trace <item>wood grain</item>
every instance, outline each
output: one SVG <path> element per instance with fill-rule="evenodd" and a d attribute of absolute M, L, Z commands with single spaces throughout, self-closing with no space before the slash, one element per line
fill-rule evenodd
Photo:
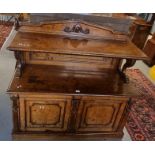
<path fill-rule="evenodd" d="M 99 56 L 115 58 L 123 58 L 138 59 L 142 59 L 146 60 L 147 56 L 132 43 L 129 40 L 125 43 L 119 42 L 121 41 L 95 40 L 71 39 L 64 37 L 47 35 L 43 34 L 30 33 L 26 33 L 18 32 L 8 49 L 13 51 L 28 52 L 47 52 L 61 54 L 86 55 L 84 56 Z"/>

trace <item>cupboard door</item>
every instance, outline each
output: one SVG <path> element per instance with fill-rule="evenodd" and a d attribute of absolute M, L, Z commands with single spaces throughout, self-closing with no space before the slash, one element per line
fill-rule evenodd
<path fill-rule="evenodd" d="M 71 106 L 70 101 L 69 99 L 61 98 L 62 99 L 56 98 L 52 99 L 40 98 L 42 99 L 34 98 L 25 99 L 21 99 L 20 107 L 21 129 L 21 130 L 28 131 L 66 131 L 67 129 L 68 121 L 70 113 Z"/>
<path fill-rule="evenodd" d="M 83 97 L 83 98 L 81 101 L 79 106 L 77 119 L 76 126 L 77 129 L 75 130 L 78 132 L 103 132 L 116 131 L 118 127 L 127 103 L 127 99 L 114 98 L 96 97 Z"/>

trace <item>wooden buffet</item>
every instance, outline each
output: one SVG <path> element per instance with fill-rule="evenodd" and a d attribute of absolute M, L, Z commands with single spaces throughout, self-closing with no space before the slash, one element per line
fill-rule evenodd
<path fill-rule="evenodd" d="M 14 51 L 17 62 L 14 76 L 8 90 L 13 103 L 12 109 L 14 126 L 12 134 L 14 140 L 92 140 L 121 139 L 123 135 L 123 130 L 130 107 L 132 97 L 138 95 L 138 91 L 128 79 L 125 73 L 126 68 L 133 66 L 136 60 L 147 60 L 146 55 L 141 52 L 127 37 L 128 29 L 130 22 L 126 19 L 120 19 L 109 17 L 105 17 L 92 15 L 91 21 L 90 19 L 91 15 L 64 14 L 50 16 L 44 21 L 38 21 L 39 18 L 44 20 L 43 16 L 31 15 L 33 17 L 30 22 L 24 22 L 16 21 L 16 26 L 17 34 L 8 48 L 9 50 Z M 122 65 L 122 59 L 126 59 L 126 63 Z"/>

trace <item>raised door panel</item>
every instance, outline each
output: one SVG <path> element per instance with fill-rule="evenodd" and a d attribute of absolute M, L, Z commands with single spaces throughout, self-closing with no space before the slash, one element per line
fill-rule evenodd
<path fill-rule="evenodd" d="M 21 130 L 30 131 L 66 131 L 67 129 L 68 121 L 71 107 L 70 100 L 66 99 L 48 99 L 44 98 L 40 99 L 35 98 L 31 99 L 24 99 L 22 103 L 21 101 L 21 113 L 22 111 L 23 108 L 26 114 L 20 113 L 21 115 Z"/>
<path fill-rule="evenodd" d="M 96 98 L 83 98 L 80 103 L 79 108 L 77 120 L 76 127 L 77 132 L 95 132 L 116 131 L 118 127 L 124 111 L 126 106 L 127 100 L 125 99 L 119 99 L 113 98 L 115 99 L 102 98 L 98 98 L 98 97 Z"/>

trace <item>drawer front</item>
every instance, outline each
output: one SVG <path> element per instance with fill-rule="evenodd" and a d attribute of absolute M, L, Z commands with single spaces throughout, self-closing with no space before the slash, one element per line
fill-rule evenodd
<path fill-rule="evenodd" d="M 66 55 L 49 53 L 35 52 L 26 52 L 24 56 L 25 56 L 25 60 L 27 64 L 37 64 L 52 65 L 61 66 L 65 66 L 65 68 L 79 70 L 90 70 L 91 67 L 91 70 L 99 70 L 107 68 L 114 69 L 117 67 L 119 61 L 117 60 L 119 59 L 111 58 L 99 57 L 95 57 L 75 55 Z"/>
<path fill-rule="evenodd" d="M 67 129 L 68 121 L 71 107 L 70 100 L 64 98 L 58 99 L 60 98 L 49 99 L 43 98 L 37 99 L 39 98 L 27 98 L 25 99 L 20 99 L 20 114 L 21 130 L 24 131 L 66 131 Z"/>
<path fill-rule="evenodd" d="M 121 119 L 126 106 L 127 100 L 128 99 L 112 98 L 90 98 L 92 97 L 88 98 L 86 97 L 81 100 L 78 111 L 78 115 L 76 124 L 77 132 L 109 132 L 116 131 L 119 126 L 120 122 Z"/>

